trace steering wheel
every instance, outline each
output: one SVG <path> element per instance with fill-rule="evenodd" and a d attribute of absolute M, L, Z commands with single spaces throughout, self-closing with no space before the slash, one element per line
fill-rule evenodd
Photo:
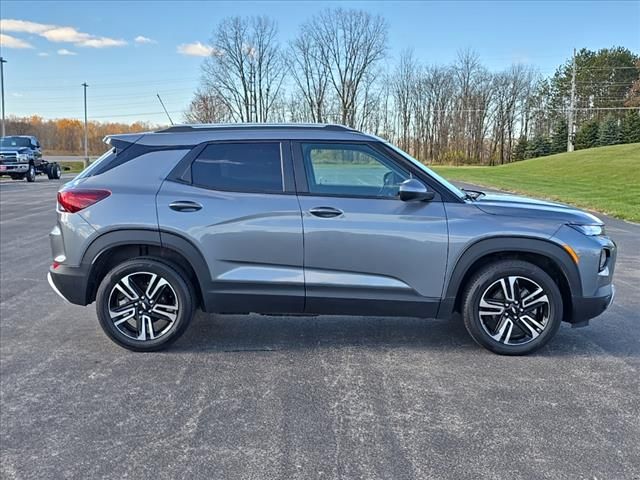
<path fill-rule="evenodd" d="M 380 188 L 378 192 L 378 196 L 391 196 L 392 190 L 389 190 L 394 187 L 396 183 L 400 183 L 398 180 L 402 181 L 402 179 L 396 172 L 392 171 L 388 171 L 383 178 L 383 184 Z"/>

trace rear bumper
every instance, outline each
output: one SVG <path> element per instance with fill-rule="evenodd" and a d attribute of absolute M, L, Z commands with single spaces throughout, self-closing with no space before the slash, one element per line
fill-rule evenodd
<path fill-rule="evenodd" d="M 67 302 L 78 305 L 88 305 L 87 285 L 88 277 L 87 273 L 83 267 L 69 267 L 61 265 L 56 268 L 50 267 L 47 277 L 49 284 L 54 291 Z"/>

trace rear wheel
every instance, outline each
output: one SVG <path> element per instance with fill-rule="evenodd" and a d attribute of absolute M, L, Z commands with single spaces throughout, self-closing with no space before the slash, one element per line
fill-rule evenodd
<path fill-rule="evenodd" d="M 62 173 L 60 165 L 56 163 L 54 163 L 54 165 L 52 169 L 52 175 L 53 179 L 60 179 L 61 177 L 61 173 Z"/>
<path fill-rule="evenodd" d="M 186 329 L 194 314 L 195 303 L 191 293 L 193 289 L 182 273 L 170 266 L 151 258 L 141 258 L 127 261 L 117 266 L 108 273 L 100 284 L 96 298 L 96 309 L 101 326 L 107 335 L 115 342 L 125 348 L 136 351 L 153 351 L 165 348 L 179 338 Z"/>
<path fill-rule="evenodd" d="M 47 166 L 46 172 L 49 179 L 60 179 L 61 177 L 61 169 L 58 163 L 53 163 Z"/>
<path fill-rule="evenodd" d="M 489 265 L 477 272 L 469 282 L 463 296 L 463 315 L 466 328 L 474 340 L 481 345 L 496 353 L 508 355 L 521 355 L 530 353 L 542 347 L 555 335 L 561 323 L 563 308 L 561 293 L 556 283 L 546 272 L 537 266 L 528 262 L 516 260 L 504 260 Z"/>

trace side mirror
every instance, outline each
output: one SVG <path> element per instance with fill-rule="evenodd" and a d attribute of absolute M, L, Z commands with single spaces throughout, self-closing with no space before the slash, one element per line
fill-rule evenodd
<path fill-rule="evenodd" d="M 431 201 L 435 196 L 435 192 L 429 191 L 424 184 L 415 178 L 411 178 L 401 183 L 399 187 L 399 196 L 402 201 Z"/>

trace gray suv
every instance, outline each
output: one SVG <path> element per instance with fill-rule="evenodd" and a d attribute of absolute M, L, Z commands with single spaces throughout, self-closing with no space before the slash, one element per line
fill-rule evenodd
<path fill-rule="evenodd" d="M 521 197 L 460 190 L 399 149 L 381 139 L 338 125 L 206 125 L 173 127 L 156 132 L 106 137 L 111 149 L 58 192 L 58 220 L 50 235 L 53 259 L 48 276 L 51 287 L 70 303 L 85 305 L 96 302 L 98 320 L 108 337 L 130 350 L 149 351 L 166 347 L 184 332 L 196 310 L 223 313 L 376 315 L 411 316 L 446 319 L 459 311 L 473 340 L 494 352 L 511 355 L 526 354 L 544 345 L 557 331 L 562 320 L 581 327 L 612 303 L 616 248 L 597 217 L 568 206 Z"/>

